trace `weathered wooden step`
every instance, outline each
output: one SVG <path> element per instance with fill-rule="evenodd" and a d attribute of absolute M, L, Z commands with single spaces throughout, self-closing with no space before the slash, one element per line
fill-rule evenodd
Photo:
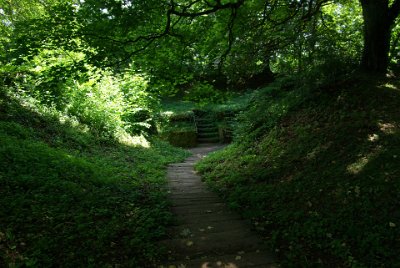
<path fill-rule="evenodd" d="M 263 249 L 263 243 L 259 240 L 257 236 L 247 232 L 234 232 L 233 231 L 220 233 L 206 234 L 202 236 L 167 240 L 161 242 L 161 245 L 167 247 L 169 250 L 169 255 L 175 259 L 184 259 L 187 257 L 192 258 L 196 258 L 213 254 L 214 255 L 234 254 L 245 249 L 249 251 L 254 251 Z"/>
<path fill-rule="evenodd" d="M 169 193 L 172 193 L 171 196 L 173 195 L 186 194 L 192 194 L 201 193 L 207 190 L 208 189 L 204 186 L 200 186 L 196 185 L 192 186 L 182 187 L 179 185 L 180 186 L 176 186 L 172 187 L 173 186 L 168 187 Z"/>
<path fill-rule="evenodd" d="M 228 209 L 227 208 L 224 203 L 215 203 L 213 204 L 206 204 L 208 205 L 197 204 L 193 206 L 180 206 L 182 207 L 177 206 L 172 208 L 172 212 L 179 215 L 180 214 L 188 214 L 192 215 L 199 214 L 207 214 L 221 211 L 225 211 Z"/>
<path fill-rule="evenodd" d="M 201 191 L 203 192 L 193 193 L 181 193 L 173 192 L 170 194 L 170 198 L 173 200 L 188 199 L 195 199 L 199 200 L 199 204 L 202 200 L 212 198 L 219 199 L 219 198 L 215 193 L 208 191 Z"/>
<path fill-rule="evenodd" d="M 189 206 L 200 202 L 204 204 L 210 204 L 215 202 L 219 202 L 220 200 L 219 198 L 213 197 L 196 198 L 192 198 L 188 197 L 189 198 L 181 198 L 173 199 L 172 201 L 172 205 L 175 206 L 185 206 L 185 205 Z"/>
<path fill-rule="evenodd" d="M 208 223 L 203 223 L 205 222 L 199 223 L 200 222 L 192 223 L 186 223 L 176 224 L 172 227 L 170 229 L 168 233 L 174 236 L 170 237 L 181 238 L 181 234 L 189 231 L 192 234 L 196 234 L 198 235 L 204 233 L 204 232 L 209 233 L 233 232 L 235 232 L 238 230 L 250 230 L 249 225 L 244 221 L 240 219 L 232 220 L 228 220 L 222 221 L 216 221 Z"/>
<path fill-rule="evenodd" d="M 171 207 L 171 211 L 175 216 L 170 228 L 167 233 L 168 240 L 161 241 L 159 245 L 165 247 L 169 253 L 169 258 L 164 259 L 163 265 L 175 265 L 175 267 L 195 268 L 216 267 L 244 268 L 248 267 L 255 268 L 259 267 L 272 268 L 272 258 L 264 251 L 262 239 L 253 232 L 249 221 L 243 219 L 237 214 L 227 208 L 227 207 L 215 193 L 209 192 L 199 176 L 194 172 L 193 167 L 196 161 L 201 159 L 204 155 L 222 146 L 207 143 L 197 148 L 191 149 L 193 154 L 188 162 L 170 166 L 168 170 L 168 187 Z"/>
<path fill-rule="evenodd" d="M 259 267 L 268 268 L 277 268 L 278 266 L 274 264 L 273 257 L 269 253 L 259 250 L 255 250 L 257 251 L 249 252 L 239 251 L 234 254 L 218 256 L 209 256 L 205 255 L 194 259 L 186 259 L 171 261 L 168 265 L 179 267 L 192 268 L 255 268 Z"/>
<path fill-rule="evenodd" d="M 204 223 L 204 225 L 217 224 L 221 224 L 221 222 L 224 222 L 236 220 L 240 220 L 241 218 L 239 215 L 230 213 L 226 211 L 222 211 L 218 212 L 202 214 L 185 214 L 177 215 L 176 217 L 178 225 L 179 223 L 184 224 L 196 223 L 200 224 Z"/>

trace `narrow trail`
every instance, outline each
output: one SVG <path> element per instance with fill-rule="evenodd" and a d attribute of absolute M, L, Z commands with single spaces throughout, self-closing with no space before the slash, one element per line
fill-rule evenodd
<path fill-rule="evenodd" d="M 169 165 L 168 173 L 169 186 L 173 212 L 176 216 L 176 225 L 170 229 L 169 238 L 161 243 L 168 248 L 169 259 L 163 267 L 192 268 L 212 268 L 216 267 L 231 268 L 261 267 L 266 268 L 276 267 L 271 254 L 263 248 L 262 241 L 257 235 L 250 230 L 250 225 L 236 214 L 228 209 L 221 199 L 214 193 L 209 191 L 194 170 L 194 164 L 207 154 L 223 147 L 213 144 L 190 149 L 193 154 L 182 163 Z"/>

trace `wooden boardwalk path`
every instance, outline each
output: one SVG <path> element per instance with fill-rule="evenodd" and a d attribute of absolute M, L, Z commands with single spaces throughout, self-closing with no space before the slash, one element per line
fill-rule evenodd
<path fill-rule="evenodd" d="M 184 162 L 170 165 L 168 169 L 169 186 L 173 212 L 176 216 L 177 221 L 175 226 L 170 229 L 169 238 L 161 243 L 168 248 L 169 258 L 161 267 L 194 268 L 232 268 L 261 267 L 266 268 L 279 267 L 273 263 L 272 255 L 263 248 L 262 241 L 257 235 L 250 230 L 250 225 L 233 212 L 229 210 L 218 196 L 214 193 L 209 191 L 202 181 L 200 176 L 195 173 L 193 165 L 208 153 L 221 148 L 217 145 L 205 145 L 191 149 L 193 155 Z"/>

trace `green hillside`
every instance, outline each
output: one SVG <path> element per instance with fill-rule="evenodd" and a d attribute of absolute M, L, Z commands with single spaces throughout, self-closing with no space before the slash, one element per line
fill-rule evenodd
<path fill-rule="evenodd" d="M 399 251 L 400 247 L 400 214 L 398 210 L 400 197 L 400 115 L 398 111 L 400 104 L 400 92 L 398 79 L 375 79 L 358 77 L 329 87 L 299 89 L 294 83 L 288 88 L 278 84 L 259 90 L 246 112 L 239 118 L 236 141 L 223 151 L 215 153 L 199 164 L 198 169 L 205 176 L 207 183 L 222 195 L 232 207 L 251 220 L 255 229 L 261 233 L 280 257 L 283 267 L 395 267 L 400 265 Z"/>
<path fill-rule="evenodd" d="M 170 219 L 164 186 L 165 185 L 165 164 L 185 158 L 186 153 L 157 140 L 143 144 L 131 141 L 123 143 L 113 140 L 96 137 L 81 125 L 64 121 L 50 113 L 35 111 L 36 107 L 3 93 L 0 98 L 0 225 L 0 267 L 52 267 L 56 266 L 71 267 L 108 267 L 119 265 L 126 267 L 152 267 L 160 251 L 154 244 L 163 234 Z"/>

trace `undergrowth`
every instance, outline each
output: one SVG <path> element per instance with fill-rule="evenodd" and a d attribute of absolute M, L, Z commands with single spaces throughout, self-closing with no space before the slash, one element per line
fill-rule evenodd
<path fill-rule="evenodd" d="M 163 236 L 170 219 L 164 186 L 165 182 L 165 164 L 183 159 L 187 153 L 154 139 L 146 143 L 144 139 L 134 142 L 131 135 L 119 140 L 106 139 L 93 134 L 90 129 L 68 117 L 61 118 L 56 111 L 34 110 L 35 106 L 12 97 L 2 90 L 0 98 L 0 267 L 152 267 L 161 253 L 155 242 Z"/>
<path fill-rule="evenodd" d="M 400 204 L 400 115 L 397 110 L 400 105 L 399 83 L 393 79 L 376 79 L 360 77 L 332 85 L 317 88 L 275 85 L 259 91 L 245 112 L 240 115 L 235 142 L 224 150 L 211 155 L 197 165 L 198 170 L 203 173 L 206 181 L 228 201 L 230 205 L 252 221 L 255 229 L 259 231 L 277 255 L 283 267 L 400 267 L 400 214 L 398 208 Z"/>

